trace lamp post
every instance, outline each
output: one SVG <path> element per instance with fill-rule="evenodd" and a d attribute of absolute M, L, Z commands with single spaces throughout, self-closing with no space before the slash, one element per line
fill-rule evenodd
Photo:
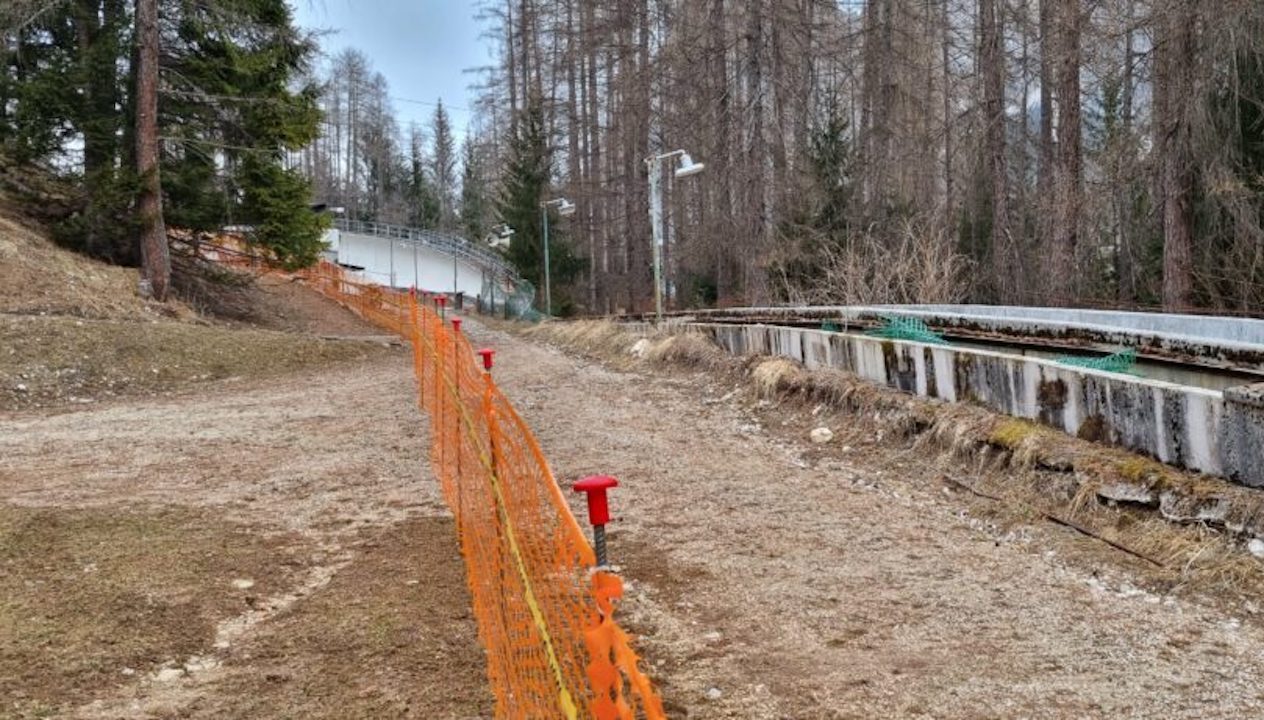
<path fill-rule="evenodd" d="M 662 226 L 663 212 L 663 194 L 661 182 L 662 162 L 679 156 L 681 166 L 674 171 L 675 178 L 682 178 L 697 174 L 705 168 L 704 163 L 695 163 L 687 152 L 681 149 L 671 152 L 649 157 L 645 160 L 649 168 L 650 214 L 653 243 L 652 251 L 653 259 L 655 306 L 656 322 L 661 323 L 663 312 L 663 230 Z"/>
<path fill-rule="evenodd" d="M 485 241 L 492 249 L 508 248 L 511 242 L 512 236 L 517 232 L 507 224 L 503 223 L 498 228 L 494 228 L 495 234 L 488 236 Z M 490 287 L 491 288 L 490 309 L 491 314 L 494 316 L 496 311 L 495 304 L 495 292 L 498 279 L 494 270 L 492 270 Z"/>
<path fill-rule="evenodd" d="M 549 207 L 557 206 L 559 215 L 565 217 L 574 214 L 577 207 L 566 198 L 558 198 L 553 200 L 545 201 L 540 203 L 543 225 L 543 241 L 544 283 L 546 316 L 551 317 L 551 273 L 549 247 L 549 234 L 548 211 Z"/>

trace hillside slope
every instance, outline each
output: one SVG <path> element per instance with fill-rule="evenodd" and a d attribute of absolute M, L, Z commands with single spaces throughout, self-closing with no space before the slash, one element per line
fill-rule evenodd
<path fill-rule="evenodd" d="M 71 315 L 88 318 L 137 318 L 151 316 L 155 313 L 137 294 L 138 274 L 134 269 L 115 267 L 77 254 L 55 245 L 34 223 L 17 218 L 0 208 L 0 313 Z"/>
<path fill-rule="evenodd" d="M 341 307 L 297 283 L 270 277 L 258 282 L 242 276 L 230 283 L 200 282 L 194 306 L 207 313 L 200 314 L 178 299 L 164 304 L 143 300 L 138 294 L 138 271 L 96 261 L 55 245 L 36 222 L 23 218 L 0 196 L 0 411 L 88 404 L 120 396 L 166 394 L 215 381 L 251 377 L 273 377 L 332 362 L 364 360 L 388 351 L 380 343 L 325 340 L 322 335 L 379 337 L 382 333 Z M 213 314 L 220 307 L 232 307 L 231 314 Z"/>

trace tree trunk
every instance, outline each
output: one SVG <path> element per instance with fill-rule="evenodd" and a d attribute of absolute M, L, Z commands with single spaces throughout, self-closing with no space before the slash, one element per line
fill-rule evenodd
<path fill-rule="evenodd" d="M 136 0 L 136 31 L 138 50 L 137 94 L 136 101 L 136 149 L 138 174 L 143 183 L 136 205 L 141 226 L 140 245 L 144 278 L 149 281 L 154 299 L 163 302 L 168 298 L 171 267 L 162 207 L 162 194 L 159 170 L 159 145 L 157 124 L 160 41 L 158 23 L 157 0 Z"/>
<path fill-rule="evenodd" d="M 987 171 L 991 181 L 991 262 L 993 277 L 992 286 L 997 290 L 997 299 L 1004 301 L 1011 299 L 1013 282 L 1008 214 L 1008 184 L 1007 180 L 1005 107 L 1004 103 L 1005 71 L 1002 18 L 997 7 L 997 0 L 980 0 L 981 69 L 984 80 L 984 100 L 983 107 L 986 132 Z"/>
<path fill-rule="evenodd" d="M 1083 188 L 1082 165 L 1080 78 L 1080 46 L 1081 0 L 1060 0 L 1057 86 L 1058 98 L 1058 140 L 1056 157 L 1054 226 L 1050 272 L 1052 300 L 1060 305 L 1070 305 L 1076 300 L 1079 273 L 1076 267 Z"/>
<path fill-rule="evenodd" d="M 1040 248 L 1037 256 L 1047 257 L 1052 250 L 1052 224 L 1050 217 L 1054 210 L 1051 200 L 1054 184 L 1054 139 L 1053 132 L 1055 71 L 1054 67 L 1058 44 L 1055 35 L 1054 11 L 1053 4 L 1060 0 L 1039 0 L 1038 32 L 1040 40 L 1040 62 L 1039 66 L 1040 106 L 1039 166 L 1037 179 L 1036 230 Z M 1048 289 L 1042 280 L 1038 285 L 1041 291 Z"/>
<path fill-rule="evenodd" d="M 1185 311 L 1193 305 L 1193 200 L 1195 173 L 1191 124 L 1186 107 L 1194 96 L 1193 70 L 1196 46 L 1195 35 L 1198 18 L 1197 0 L 1186 0 L 1171 5 L 1158 15 L 1159 26 L 1156 39 L 1156 125 L 1160 135 L 1157 141 L 1161 151 L 1161 199 L 1164 235 L 1162 296 L 1164 308 L 1170 311 Z"/>

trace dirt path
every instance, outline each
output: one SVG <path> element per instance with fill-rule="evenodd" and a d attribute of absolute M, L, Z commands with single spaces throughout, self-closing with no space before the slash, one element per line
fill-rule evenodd
<path fill-rule="evenodd" d="M 344 364 L 268 382 L 222 382 L 194 393 L 143 401 L 123 401 L 50 416 L 29 413 L 0 415 L 0 549 L 0 604 L 0 717 L 170 718 L 373 717 L 468 718 L 489 716 L 490 705 L 453 528 L 423 461 L 424 424 L 416 408 L 410 361 L 401 348 L 358 366 Z"/>
<path fill-rule="evenodd" d="M 613 502 L 620 521 L 610 535 L 613 560 L 623 565 L 634 589 L 622 615 L 639 633 L 672 708 L 690 718 L 1044 718 L 1099 717 L 1235 718 L 1260 716 L 1264 702 L 1256 671 L 1264 660 L 1264 630 L 1257 619 L 1146 589 L 1149 578 L 1129 557 L 1039 520 L 1001 530 L 976 517 L 972 500 L 945 489 L 934 462 L 868 439 L 848 453 L 837 444 L 824 453 L 809 446 L 796 419 L 750 406 L 742 394 L 704 374 L 661 377 L 618 372 L 498 333 L 482 332 L 482 340 L 500 348 L 497 377 L 539 436 L 562 481 L 595 472 L 615 474 L 623 483 Z"/>
<path fill-rule="evenodd" d="M 619 476 L 610 549 L 631 583 L 621 618 L 637 632 L 675 718 L 1254 717 L 1264 705 L 1255 672 L 1264 660 L 1264 632 L 1256 615 L 1161 592 L 1134 560 L 1037 520 L 1000 529 L 987 522 L 975 501 L 944 487 L 935 462 L 852 429 L 825 451 L 802 443 L 804 418 L 755 404 L 716 376 L 617 372 L 502 333 L 472 328 L 478 339 L 499 349 L 498 379 L 538 434 L 562 481 L 597 471 Z M 107 403 L 52 415 L 0 414 L 0 718 L 489 717 L 490 705 L 452 528 L 424 462 L 424 422 L 416 412 L 405 351 L 396 349 L 357 366 L 340 365 L 269 381 L 218 382 L 184 395 Z"/>

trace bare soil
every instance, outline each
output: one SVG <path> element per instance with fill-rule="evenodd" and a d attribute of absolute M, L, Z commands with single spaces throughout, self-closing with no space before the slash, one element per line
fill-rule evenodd
<path fill-rule="evenodd" d="M 125 400 L 53 414 L 0 414 L 0 504 L 12 537 L 26 538 L 6 553 L 0 567 L 3 627 L 51 628 L 5 636 L 0 646 L 0 676 L 17 677 L 22 695 L 0 691 L 0 717 L 158 718 L 163 717 L 487 717 L 491 711 L 456 538 L 422 454 L 426 441 L 406 353 L 398 348 L 358 365 L 337 365 L 267 380 L 226 382 L 168 397 Z"/>

